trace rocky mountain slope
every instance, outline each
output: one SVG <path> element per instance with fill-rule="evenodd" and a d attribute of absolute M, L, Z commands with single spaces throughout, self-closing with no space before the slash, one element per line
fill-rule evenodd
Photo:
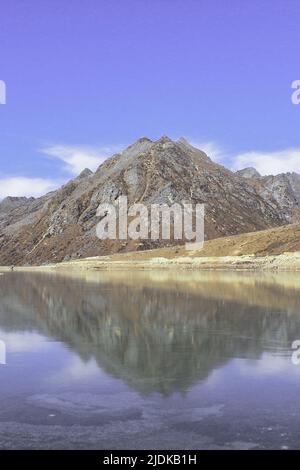
<path fill-rule="evenodd" d="M 288 222 L 299 222 L 300 218 L 300 175 L 294 173 L 290 173 L 275 175 L 262 176 L 253 168 L 247 168 L 237 172 L 238 175 L 248 179 L 249 183 L 253 185 L 260 195 L 271 204 L 274 199 L 275 199 L 282 213 L 287 218 Z"/>
<path fill-rule="evenodd" d="M 148 206 L 153 203 L 163 203 L 170 204 L 184 201 L 205 204 L 205 237 L 209 239 L 259 230 L 282 225 L 299 220 L 300 184 L 300 176 L 292 174 L 275 177 L 261 177 L 254 172 L 245 174 L 235 173 L 215 163 L 203 152 L 193 147 L 184 139 L 173 141 L 167 137 L 163 137 L 155 142 L 145 138 L 140 139 L 121 153 L 113 156 L 102 164 L 95 173 L 85 169 L 77 178 L 72 180 L 59 189 L 40 198 L 7 198 L 0 203 L 0 265 L 15 264 L 39 264 L 124 251 L 153 248 L 163 245 L 178 244 L 177 240 L 172 242 L 144 240 L 140 241 L 99 240 L 96 236 L 96 225 L 99 221 L 96 212 L 99 204 L 105 202 L 114 203 L 120 195 L 127 195 L 129 204 L 139 202 Z"/>

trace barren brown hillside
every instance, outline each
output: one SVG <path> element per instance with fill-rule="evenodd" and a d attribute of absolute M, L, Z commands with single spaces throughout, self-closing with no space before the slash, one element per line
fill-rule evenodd
<path fill-rule="evenodd" d="M 166 248 L 130 253 L 116 254 L 110 257 L 111 260 L 144 260 L 156 257 L 173 258 L 185 256 L 198 257 L 222 257 L 227 256 L 254 255 L 258 256 L 277 255 L 289 252 L 295 252 L 300 251 L 300 224 L 292 224 L 281 227 L 266 230 L 210 240 L 205 243 L 202 250 L 194 251 L 187 251 L 184 246 Z"/>

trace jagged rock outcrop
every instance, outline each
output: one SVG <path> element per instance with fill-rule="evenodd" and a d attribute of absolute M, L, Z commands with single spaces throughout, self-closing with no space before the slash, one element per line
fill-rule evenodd
<path fill-rule="evenodd" d="M 94 173 L 86 169 L 77 177 L 58 190 L 37 199 L 29 199 L 23 198 L 19 201 L 7 202 L 3 201 L 0 205 L 0 265 L 15 264 L 37 264 L 53 262 L 120 251 L 153 248 L 163 245 L 178 244 L 178 241 L 131 241 L 110 240 L 100 241 L 96 236 L 96 225 L 99 221 L 95 213 L 100 203 L 115 203 L 119 196 L 127 195 L 129 204 L 140 202 L 146 205 L 180 202 L 204 203 L 206 212 L 205 225 L 205 234 L 207 239 L 259 230 L 285 224 L 297 217 L 297 198 L 300 194 L 293 187 L 298 188 L 296 178 L 287 177 L 292 192 L 286 191 L 266 177 L 254 178 L 246 178 L 215 163 L 203 152 L 193 147 L 183 138 L 175 142 L 165 136 L 155 142 L 145 137 L 140 139 L 121 153 L 113 156 L 104 162 Z"/>
<path fill-rule="evenodd" d="M 236 174 L 245 178 L 258 178 L 261 176 L 259 172 L 253 167 L 248 167 L 237 171 Z"/>
<path fill-rule="evenodd" d="M 251 182 L 262 197 L 272 205 L 275 207 L 273 201 L 275 200 L 280 211 L 286 218 L 288 222 L 299 222 L 300 218 L 300 175 L 294 173 L 290 173 L 275 175 L 262 176 L 253 168 L 247 168 L 237 172 L 238 175 L 252 180 Z"/>
<path fill-rule="evenodd" d="M 5 213 L 11 211 L 16 208 L 27 204 L 34 201 L 34 197 L 29 198 L 25 197 L 12 197 L 8 196 L 0 202 L 0 209 L 1 213 Z"/>

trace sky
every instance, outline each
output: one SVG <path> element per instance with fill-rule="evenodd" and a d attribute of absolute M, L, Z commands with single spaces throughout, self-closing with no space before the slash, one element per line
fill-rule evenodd
<path fill-rule="evenodd" d="M 101 161 L 143 136 L 156 140 L 163 134 L 175 139 L 182 136 L 209 153 L 213 159 L 235 170 L 247 166 L 255 166 L 263 174 L 300 170 L 300 106 L 292 103 L 292 82 L 300 78 L 299 57 L 300 31 L 300 0 L 149 0 L 0 0 L 0 79 L 6 84 L 6 105 L 0 104 L 0 198 L 10 195 L 40 195 L 75 176 L 85 167 L 95 170 Z"/>

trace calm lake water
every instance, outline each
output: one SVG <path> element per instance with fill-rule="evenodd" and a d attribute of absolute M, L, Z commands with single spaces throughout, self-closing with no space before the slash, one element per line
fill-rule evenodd
<path fill-rule="evenodd" d="M 0 276 L 0 340 L 6 343 L 6 365 L 0 365 L 0 449 L 21 449 L 207 449 L 300 448 L 300 367 L 291 362 L 291 343 L 300 338 L 300 277 L 296 275 L 261 275 L 214 273 L 129 272 L 84 274 L 79 278 L 53 274 L 23 273 L 11 272 Z"/>

